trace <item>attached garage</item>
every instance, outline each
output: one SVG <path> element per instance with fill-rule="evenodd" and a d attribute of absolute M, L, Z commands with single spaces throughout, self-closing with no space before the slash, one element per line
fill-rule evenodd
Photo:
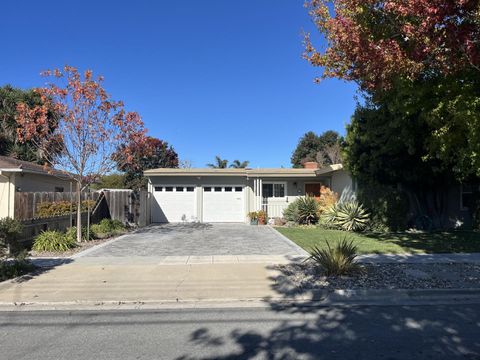
<path fill-rule="evenodd" d="M 193 221 L 197 219 L 196 192 L 196 187 L 192 186 L 177 186 L 170 185 L 166 186 L 155 186 L 153 194 L 154 199 L 152 209 L 152 217 L 154 222 L 172 222 Z"/>
<path fill-rule="evenodd" d="M 203 222 L 245 222 L 244 197 L 243 187 L 241 185 L 231 186 L 233 185 L 223 186 L 215 185 L 217 186 L 203 186 Z"/>

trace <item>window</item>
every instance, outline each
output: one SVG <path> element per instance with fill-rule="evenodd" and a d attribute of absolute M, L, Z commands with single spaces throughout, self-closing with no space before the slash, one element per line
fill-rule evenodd
<path fill-rule="evenodd" d="M 235 187 L 235 192 L 242 192 L 242 187 Z"/>
<path fill-rule="evenodd" d="M 165 191 L 170 192 L 174 191 L 173 190 L 173 187 L 169 186 L 167 186 L 166 188 L 165 186 Z"/>
<path fill-rule="evenodd" d="M 64 192 L 64 188 L 62 187 L 55 187 L 55 192 Z"/>
<path fill-rule="evenodd" d="M 187 187 L 186 190 L 188 192 L 193 192 L 194 191 L 194 187 Z"/>
<path fill-rule="evenodd" d="M 211 189 L 213 188 L 209 187 L 204 187 L 204 191 L 207 192 L 211 192 Z"/>
<path fill-rule="evenodd" d="M 155 188 L 154 186 L 154 188 L 156 192 L 160 192 L 164 189 L 161 187 L 156 186 Z"/>
<path fill-rule="evenodd" d="M 182 187 L 176 187 L 176 192 L 183 192 L 184 190 L 184 188 Z"/>
<path fill-rule="evenodd" d="M 262 186 L 263 197 L 265 198 L 274 197 L 285 197 L 285 183 L 264 183 Z"/>
<path fill-rule="evenodd" d="M 214 191 L 217 192 L 221 192 L 222 191 L 222 187 L 214 187 Z"/>
<path fill-rule="evenodd" d="M 226 187 L 224 188 L 225 192 L 232 192 L 232 187 Z"/>

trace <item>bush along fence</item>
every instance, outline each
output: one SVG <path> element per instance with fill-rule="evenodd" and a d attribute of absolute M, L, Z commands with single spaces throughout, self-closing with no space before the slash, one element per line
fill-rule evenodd
<path fill-rule="evenodd" d="M 50 230 L 66 231 L 69 227 L 76 226 L 76 214 L 75 193 L 65 192 L 61 193 L 47 192 L 16 192 L 15 197 L 15 218 L 23 223 L 23 231 L 18 240 L 24 243 L 31 243 L 40 232 Z M 149 195 L 146 191 L 136 192 L 129 190 L 105 190 L 97 192 L 82 193 L 82 225 L 95 224 L 106 218 L 119 221 L 124 224 L 134 226 L 147 226 L 150 222 L 150 210 L 148 204 Z M 88 216 L 90 210 L 90 219 Z"/>

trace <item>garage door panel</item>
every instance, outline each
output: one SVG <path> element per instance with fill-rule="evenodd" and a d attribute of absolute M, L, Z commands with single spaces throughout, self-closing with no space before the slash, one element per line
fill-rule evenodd
<path fill-rule="evenodd" d="M 153 222 L 171 222 L 194 221 L 197 219 L 196 208 L 196 189 L 192 186 L 156 186 L 154 189 L 154 205 L 152 209 Z"/>
<path fill-rule="evenodd" d="M 203 189 L 203 222 L 242 222 L 245 220 L 244 205 L 244 196 L 243 187 L 234 185 L 222 186 L 217 185 L 215 186 L 205 186 Z"/>

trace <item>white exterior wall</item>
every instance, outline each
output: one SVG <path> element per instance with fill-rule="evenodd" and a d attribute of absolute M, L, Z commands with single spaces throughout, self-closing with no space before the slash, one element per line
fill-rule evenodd
<path fill-rule="evenodd" d="M 14 218 L 14 209 L 15 187 L 15 174 L 8 174 L 6 175 L 0 175 L 0 219 L 2 218 L 9 217 Z"/>
<path fill-rule="evenodd" d="M 197 217 L 199 221 L 203 221 L 203 195 L 202 186 L 229 185 L 239 185 L 244 186 L 245 222 L 249 221 L 247 217 L 248 212 L 261 210 L 264 205 L 263 201 L 261 188 L 263 183 L 278 182 L 286 183 L 286 196 L 282 198 L 268 198 L 267 211 L 271 217 L 281 217 L 285 208 L 298 197 L 305 195 L 305 184 L 310 183 L 316 183 L 320 182 L 328 186 L 334 191 L 341 195 L 345 189 L 351 190 L 352 185 L 352 181 L 349 175 L 345 171 L 341 170 L 327 176 L 320 176 L 317 178 L 287 178 L 283 177 L 271 178 L 250 177 L 248 179 L 244 176 L 149 176 L 149 191 L 154 193 L 154 186 L 169 185 L 173 186 L 178 185 L 188 185 L 196 187 L 196 205 Z"/>

